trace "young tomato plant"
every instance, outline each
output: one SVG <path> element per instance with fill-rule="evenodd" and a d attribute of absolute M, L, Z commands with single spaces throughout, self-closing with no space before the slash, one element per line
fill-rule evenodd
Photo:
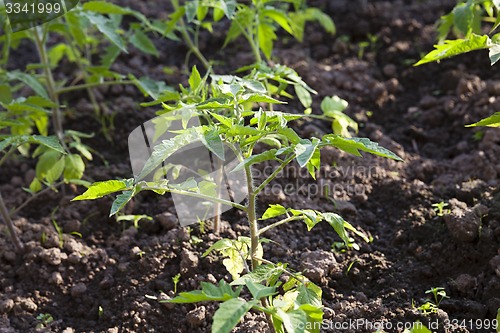
<path fill-rule="evenodd" d="M 224 46 L 242 36 L 246 39 L 252 51 L 256 63 L 262 63 L 262 53 L 269 60 L 277 37 L 277 31 L 280 27 L 299 41 L 303 39 L 305 25 L 307 21 L 318 21 L 328 33 L 335 33 L 335 25 L 331 18 L 319 9 L 307 7 L 305 0 L 289 1 L 254 0 L 246 2 L 238 2 L 234 0 L 216 0 L 186 1 L 181 5 L 178 0 L 169 0 L 174 10 L 167 22 L 155 22 L 156 26 L 163 27 L 163 35 L 167 38 L 174 40 L 182 39 L 196 57 L 200 60 L 207 70 L 211 65 L 199 49 L 199 34 L 202 28 L 212 32 L 214 24 L 221 21 L 225 17 L 231 21 L 230 27 L 227 31 Z"/>
<path fill-rule="evenodd" d="M 91 135 L 64 129 L 62 98 L 67 93 L 79 90 L 86 90 L 102 125 L 104 134 L 107 136 L 111 118 L 102 112 L 92 89 L 101 86 L 119 84 L 136 84 L 141 90 L 152 80 L 140 80 L 130 75 L 130 81 L 123 76 L 109 69 L 119 54 L 126 51 L 127 44 L 131 44 L 142 51 L 154 55 L 158 55 L 158 51 L 144 32 L 155 29 L 141 13 L 102 1 L 90 1 L 75 8 L 59 18 L 30 29 L 14 32 L 10 29 L 9 22 L 3 18 L 0 21 L 2 33 L 0 40 L 2 47 L 1 61 L 4 66 L 0 69 L 0 149 L 0 169 L 8 158 L 17 152 L 26 157 L 30 156 L 37 159 L 36 176 L 27 189 L 33 196 L 10 213 L 0 195 L 0 213 L 7 224 L 17 250 L 22 250 L 22 244 L 16 236 L 11 217 L 34 198 L 48 189 L 55 189 L 62 184 L 70 182 L 81 182 L 85 167 L 84 159 L 92 161 L 92 150 L 82 143 L 82 139 L 91 137 Z M 37 51 L 38 63 L 28 64 L 25 71 L 17 70 L 6 70 L 12 51 L 17 49 L 22 42 L 32 42 Z M 60 81 L 56 80 L 56 71 L 63 63 L 75 65 L 76 70 L 72 76 Z M 124 15 L 133 16 L 138 22 L 131 24 L 128 31 L 119 28 Z M 51 122 L 55 137 L 48 136 Z M 29 96 L 26 87 L 33 92 Z M 99 61 L 94 60 L 102 53 Z"/>
<path fill-rule="evenodd" d="M 305 116 L 277 111 L 265 111 L 261 108 L 256 107 L 256 103 L 281 103 L 268 95 L 264 84 L 252 79 L 226 75 L 222 76 L 212 75 L 210 86 L 206 83 L 209 77 L 202 78 L 194 67 L 189 82 L 191 87 L 182 89 L 183 93 L 179 97 L 196 93 L 182 102 L 166 105 L 164 113 L 152 122 L 156 125 L 147 136 L 152 139 L 151 151 L 139 172 L 132 179 L 112 180 L 92 184 L 85 192 L 73 200 L 91 200 L 117 192 L 123 192 L 116 197 L 111 209 L 111 215 L 115 214 L 141 191 L 152 191 L 161 194 L 183 195 L 196 198 L 207 204 L 216 203 L 242 210 L 246 215 L 250 230 L 249 236 L 235 239 L 220 239 L 203 254 L 219 253 L 224 259 L 223 264 L 233 277 L 231 284 L 221 280 L 217 285 L 202 282 L 200 290 L 181 293 L 169 302 L 178 303 L 193 303 L 205 301 L 217 301 L 222 303 L 214 316 L 212 331 L 220 333 L 230 332 L 249 310 L 261 311 L 266 315 L 270 328 L 276 332 L 296 332 L 297 327 L 311 323 L 319 323 L 322 319 L 321 289 L 299 273 L 289 270 L 286 264 L 274 263 L 264 258 L 262 243 L 270 241 L 262 237 L 265 233 L 281 225 L 295 221 L 304 221 L 309 231 L 320 222 L 328 223 L 346 244 L 350 243 L 349 234 L 364 235 L 340 216 L 331 212 L 322 212 L 310 209 L 296 209 L 273 203 L 261 216 L 257 209 L 257 197 L 290 162 L 307 169 L 313 178 L 320 166 L 320 153 L 322 148 L 332 146 L 357 156 L 362 151 L 397 160 L 401 160 L 398 156 L 366 138 L 346 138 L 336 134 L 325 135 L 321 138 L 302 139 L 288 124 Z M 247 200 L 242 203 L 219 196 L 224 185 L 216 179 L 217 172 L 209 173 L 193 170 L 194 161 L 177 162 L 178 153 L 187 154 L 187 148 L 197 140 L 211 155 L 211 164 L 216 165 L 218 161 L 224 166 L 227 176 L 241 171 L 244 179 L 242 186 L 248 195 Z M 252 166 L 266 161 L 276 161 L 278 166 L 267 178 L 259 182 L 253 177 Z M 182 129 L 171 130 L 168 125 L 175 121 L 182 123 Z M 181 178 L 178 170 L 187 170 L 196 176 Z M 234 163 L 228 161 L 231 152 L 237 157 Z M 199 120 L 201 125 L 187 126 L 193 120 Z M 283 274 L 289 278 L 283 285 L 280 278 Z M 179 178 L 166 176 L 173 171 Z M 160 139 L 168 132 L 171 138 Z M 249 291 L 242 295 L 243 286 Z M 257 147 L 265 149 L 257 154 Z M 172 179 L 183 179 L 176 183 Z M 319 332 L 318 328 L 309 332 Z"/>
<path fill-rule="evenodd" d="M 436 48 L 424 56 L 415 66 L 437 61 L 477 50 L 485 49 L 489 49 L 489 54 L 490 62 L 492 66 L 497 63 L 500 58 L 500 33 L 495 33 L 500 25 L 500 3 L 497 1 L 483 0 L 475 1 L 469 0 L 465 1 L 463 0 L 458 2 L 451 12 L 441 17 L 438 23 L 438 44 L 434 46 Z M 466 127 L 484 126 L 495 127 L 500 127 L 500 111 L 490 116 Z M 458 37 L 454 38 L 447 38 L 452 34 Z M 485 34 L 483 29 L 488 29 L 489 33 Z"/>

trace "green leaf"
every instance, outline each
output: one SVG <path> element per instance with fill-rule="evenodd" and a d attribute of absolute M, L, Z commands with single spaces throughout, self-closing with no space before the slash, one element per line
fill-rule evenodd
<path fill-rule="evenodd" d="M 85 10 L 94 12 L 102 14 L 112 14 L 125 15 L 130 13 L 132 12 L 128 9 L 124 8 L 109 2 L 103 1 L 88 1 L 83 4 L 83 9 Z"/>
<path fill-rule="evenodd" d="M 246 103 L 250 102 L 255 103 L 261 103 L 282 104 L 286 104 L 286 103 L 273 98 L 265 95 L 257 94 L 247 94 L 243 95 L 240 101 L 240 103 Z"/>
<path fill-rule="evenodd" d="M 260 265 L 252 271 L 248 273 L 233 281 L 230 285 L 245 285 L 248 280 L 258 283 L 265 282 L 269 285 L 275 285 L 278 278 L 284 273 L 286 265 L 282 265 L 280 264 L 276 265 L 270 264 L 264 264 Z"/>
<path fill-rule="evenodd" d="M 246 281 L 246 285 L 248 289 L 252 295 L 254 299 L 259 300 L 265 297 L 267 297 L 276 294 L 276 286 L 266 286 L 259 283 L 254 283 L 251 279 L 247 279 Z"/>
<path fill-rule="evenodd" d="M 330 97 L 325 97 L 322 101 L 320 107 L 323 112 L 325 115 L 329 115 L 329 112 L 334 111 L 339 111 L 341 112 L 345 110 L 348 106 L 348 102 L 343 99 L 342 99 L 337 96 L 332 96 Z"/>
<path fill-rule="evenodd" d="M 273 41 L 278 38 L 277 37 L 272 26 L 266 23 L 262 22 L 258 25 L 257 34 L 258 34 L 259 46 L 262 51 L 268 60 L 269 58 L 270 60 L 272 52 L 273 48 Z"/>
<path fill-rule="evenodd" d="M 285 214 L 287 211 L 287 209 L 281 205 L 277 204 L 270 204 L 268 209 L 265 211 L 260 220 L 264 220 L 272 218 Z"/>
<path fill-rule="evenodd" d="M 74 179 L 81 179 L 83 175 L 85 168 L 85 164 L 82 159 L 80 155 L 74 154 L 69 154 L 65 156 L 65 161 L 64 178 L 65 180 Z"/>
<path fill-rule="evenodd" d="M 309 20 L 315 20 L 320 23 L 320 25 L 324 28 L 326 32 L 333 34 L 337 33 L 336 32 L 336 28 L 334 22 L 331 18 L 331 17 L 317 8 L 307 8 L 306 12 L 306 16 L 307 14 Z"/>
<path fill-rule="evenodd" d="M 224 161 L 225 159 L 224 145 L 223 144 L 217 129 L 213 128 L 211 128 L 204 132 L 205 133 L 201 136 L 201 140 L 204 145 L 221 160 Z"/>
<path fill-rule="evenodd" d="M 42 190 L 42 185 L 40 181 L 35 177 L 32 181 L 29 186 L 29 190 L 33 193 L 36 193 Z"/>
<path fill-rule="evenodd" d="M 109 41 L 117 46 L 123 52 L 127 53 L 126 47 L 124 42 L 121 36 L 117 33 L 116 29 L 112 24 L 110 20 L 105 17 L 101 15 L 88 12 L 84 12 L 84 16 L 104 35 L 106 36 Z"/>
<path fill-rule="evenodd" d="M 311 107 L 312 103 L 312 100 L 311 93 L 301 85 L 294 85 L 294 88 L 297 95 L 302 105 L 306 108 L 307 108 Z"/>
<path fill-rule="evenodd" d="M 443 44 L 434 45 L 435 49 L 424 56 L 421 60 L 417 62 L 414 66 L 418 66 L 427 63 L 437 61 L 472 51 L 477 50 L 488 48 L 491 46 L 491 42 L 490 38 L 486 35 L 481 36 L 476 34 L 471 33 L 467 39 L 445 40 Z"/>
<path fill-rule="evenodd" d="M 47 99 L 50 99 L 47 92 L 41 83 L 32 75 L 21 72 L 17 70 L 13 71 L 11 71 L 7 72 L 7 76 L 9 80 L 18 80 L 30 87 L 37 94 Z"/>
<path fill-rule="evenodd" d="M 251 136 L 255 135 L 259 135 L 262 133 L 257 128 L 241 125 L 233 125 L 229 130 L 226 135 L 233 136 L 244 136 L 248 135 Z"/>
<path fill-rule="evenodd" d="M 471 124 L 465 126 L 467 127 L 475 127 L 479 126 L 496 127 L 500 127 L 500 112 L 497 112 L 491 116 L 481 120 L 478 122 Z"/>
<path fill-rule="evenodd" d="M 489 52 L 490 63 L 491 65 L 492 66 L 497 63 L 500 58 L 500 44 L 495 43 L 490 47 Z M 500 15 L 499 16 L 500 18 Z"/>
<path fill-rule="evenodd" d="M 13 137 L 8 137 L 0 141 L 0 152 L 1 152 L 6 148 L 11 145 L 15 141 Z"/>
<path fill-rule="evenodd" d="M 285 328 L 287 333 L 304 333 L 307 321 L 307 316 L 305 312 L 301 310 L 294 310 L 286 312 L 279 308 L 277 310 L 277 314 L 280 318 Z"/>
<path fill-rule="evenodd" d="M 159 56 L 159 53 L 156 47 L 149 37 L 142 31 L 138 28 L 134 33 L 130 39 L 130 41 L 136 48 L 145 53 L 153 55 L 157 57 Z"/>
<path fill-rule="evenodd" d="M 43 153 L 39 158 L 36 167 L 36 177 L 40 180 L 42 180 L 46 178 L 48 173 L 61 158 L 62 154 L 59 152 L 52 150 L 48 150 Z"/>
<path fill-rule="evenodd" d="M 348 236 L 346 231 L 344 225 L 345 220 L 339 215 L 334 213 L 322 213 L 321 215 L 332 227 L 344 242 L 346 245 L 349 244 L 349 236 Z"/>
<path fill-rule="evenodd" d="M 311 282 L 307 284 L 312 285 L 317 288 L 308 288 L 310 287 L 303 284 L 300 284 L 298 288 L 299 293 L 296 300 L 298 304 L 309 304 L 314 306 L 321 307 L 322 306 L 321 295 L 321 288 L 318 287 Z M 318 292 L 318 288 L 319 290 L 319 295 Z"/>
<path fill-rule="evenodd" d="M 307 139 L 303 139 L 296 145 L 294 150 L 297 157 L 296 157 L 298 164 L 299 162 L 300 167 L 303 167 L 307 165 L 307 164 L 313 156 L 315 152 L 319 145 L 319 139 L 314 138 L 312 142 L 311 141 Z"/>
<path fill-rule="evenodd" d="M 308 170 L 310 174 L 313 179 L 316 179 L 316 170 L 317 172 L 320 168 L 320 150 L 318 149 L 316 149 L 313 154 L 313 155 L 309 161 L 307 162 L 306 167 Z"/>
<path fill-rule="evenodd" d="M 299 143 L 301 139 L 298 135 L 292 128 L 287 127 L 285 128 L 279 129 L 278 132 L 280 134 L 287 138 L 292 144 L 297 144 Z"/>
<path fill-rule="evenodd" d="M 125 190 L 129 187 L 129 181 L 123 180 L 109 180 L 107 181 L 97 182 L 92 184 L 84 193 L 72 199 L 72 201 L 87 200 L 91 200 L 103 197 L 104 196 L 113 193 Z"/>
<path fill-rule="evenodd" d="M 1 84 L 0 87 L 0 103 L 2 103 L 7 104 L 11 102 L 13 98 L 12 92 L 10 86 L 6 84 Z"/>
<path fill-rule="evenodd" d="M 112 205 L 109 216 L 111 216 L 110 217 L 114 215 L 119 211 L 133 198 L 136 193 L 135 188 L 134 189 L 126 191 L 125 191 L 117 196 Z"/>
<path fill-rule="evenodd" d="M 45 174 L 45 178 L 49 184 L 52 184 L 56 182 L 62 175 L 65 167 L 65 159 L 62 157 L 54 163 L 46 172 Z"/>
<path fill-rule="evenodd" d="M 158 81 L 153 80 L 148 77 L 142 77 L 138 80 L 134 75 L 130 74 L 128 76 L 134 83 L 144 95 L 150 96 L 152 98 L 156 100 L 160 98 L 167 90 L 171 90 L 173 88 L 168 87 L 164 82 Z"/>
<path fill-rule="evenodd" d="M 228 248 L 232 248 L 233 246 L 232 240 L 224 238 L 218 241 L 211 246 L 203 253 L 202 257 L 204 257 L 211 253 L 213 251 L 220 251 Z"/>
<path fill-rule="evenodd" d="M 317 216 L 317 212 L 313 210 L 308 209 L 306 210 L 300 210 L 290 209 L 290 212 L 295 216 L 302 216 L 304 220 L 304 222 L 307 226 L 309 232 L 316 224 L 318 224 L 322 220 Z"/>
<path fill-rule="evenodd" d="M 277 23 L 286 31 L 290 34 L 293 35 L 293 31 L 289 23 L 289 19 L 285 13 L 274 8 L 267 8 L 261 11 L 262 15 L 267 17 L 271 19 Z"/>
<path fill-rule="evenodd" d="M 191 74 L 189 78 L 189 84 L 191 88 L 193 91 L 197 90 L 202 82 L 202 79 L 200 74 L 196 66 L 193 66 Z"/>
<path fill-rule="evenodd" d="M 276 154 L 277 150 L 275 149 L 269 149 L 271 150 L 267 150 L 262 153 L 255 155 L 252 156 L 239 163 L 235 168 L 231 170 L 231 172 L 235 172 L 240 170 L 246 167 L 246 166 L 250 166 L 254 164 L 264 162 L 262 161 L 275 160 L 277 159 Z"/>
<path fill-rule="evenodd" d="M 359 150 L 360 150 L 376 155 L 392 159 L 399 161 L 403 161 L 401 158 L 389 150 L 385 148 L 378 145 L 378 143 L 372 141 L 367 138 L 344 138 L 340 136 L 336 135 L 325 135 L 322 139 L 324 140 L 324 144 L 331 145 L 356 156 L 361 156 Z"/>
<path fill-rule="evenodd" d="M 438 44 L 440 44 L 445 40 L 453 25 L 454 17 L 454 13 L 450 13 L 446 15 L 441 17 L 438 24 L 439 24 L 437 28 L 438 36 Z"/>
<path fill-rule="evenodd" d="M 500 307 L 499 309 L 498 307 L 497 312 L 496 318 L 497 322 L 500 322 Z M 499 333 L 500 333 L 500 325 L 497 325 L 496 332 Z"/>
<path fill-rule="evenodd" d="M 231 119 L 231 118 L 226 117 L 216 113 L 212 112 L 210 112 L 211 115 L 223 125 L 228 128 L 232 127 L 233 123 Z"/>
<path fill-rule="evenodd" d="M 248 302 L 240 298 L 235 298 L 227 301 L 221 304 L 219 308 L 215 313 L 213 318 L 212 329 L 212 333 L 230 333 L 243 317 L 253 306 L 258 304 L 258 301 L 256 300 Z"/>
<path fill-rule="evenodd" d="M 40 144 L 49 148 L 56 151 L 64 154 L 65 153 L 64 149 L 61 145 L 58 138 L 54 136 L 49 136 L 33 135 L 28 138 L 27 142 Z"/>
<path fill-rule="evenodd" d="M 186 292 L 182 292 L 176 297 L 172 299 L 165 301 L 161 301 L 159 302 L 180 303 L 194 303 L 206 301 L 225 301 L 236 298 L 238 297 L 240 293 L 242 288 L 240 287 L 233 291 L 230 285 L 225 282 L 221 280 L 218 285 L 214 285 L 206 282 L 200 282 L 202 289 L 194 291 Z"/>
<path fill-rule="evenodd" d="M 151 155 L 144 165 L 143 169 L 137 178 L 139 181 L 148 175 L 160 165 L 169 157 L 184 146 L 188 145 L 197 140 L 200 139 L 199 128 L 192 127 L 187 130 L 168 140 L 164 140 L 161 144 L 155 146 Z"/>
<path fill-rule="evenodd" d="M 464 35 L 468 35 L 472 28 L 472 23 L 474 15 L 472 1 L 466 1 L 468 2 L 456 5 L 452 12 L 454 14 L 453 18 L 454 22 L 454 26 Z"/>

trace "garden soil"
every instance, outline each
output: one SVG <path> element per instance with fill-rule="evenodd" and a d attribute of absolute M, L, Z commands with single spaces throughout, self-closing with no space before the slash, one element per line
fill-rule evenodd
<path fill-rule="evenodd" d="M 265 235 L 278 243 L 265 245 L 266 258 L 275 262 L 288 262 L 290 269 L 301 271 L 322 288 L 325 310 L 323 332 L 375 332 L 379 327 L 388 332 L 403 332 L 402 326 L 421 320 L 436 332 L 493 332 L 492 323 L 500 306 L 500 194 L 497 189 L 500 175 L 500 130 L 493 128 L 468 128 L 464 126 L 500 110 L 500 71 L 490 66 L 486 50 L 419 67 L 411 66 L 425 53 L 431 50 L 435 37 L 434 23 L 454 6 L 454 1 L 405 1 L 319 0 L 311 2 L 335 18 L 337 35 L 325 34 L 318 25 L 309 24 L 302 44 L 281 33 L 275 52 L 275 59 L 295 69 L 318 92 L 312 109 L 317 113 L 322 97 L 337 95 L 350 102 L 346 112 L 360 124 L 358 136 L 370 138 L 403 157 L 404 163 L 366 155 L 358 158 L 330 148 L 322 152 L 322 167 L 315 181 L 295 166 L 288 167 L 258 200 L 261 214 L 271 202 L 286 206 L 337 212 L 373 239 L 368 243 L 355 236 L 359 250 L 343 250 L 335 233 L 327 224 L 319 224 L 310 232 L 299 222 L 281 227 Z M 90 202 L 70 202 L 83 189 L 68 186 L 58 192 L 51 192 L 30 203 L 14 220 L 27 250 L 22 256 L 15 253 L 5 226 L 0 225 L 0 332 L 209 332 L 217 304 L 177 305 L 157 302 L 173 296 L 173 276 L 181 274 L 177 292 L 197 289 L 202 281 L 231 280 L 218 257 L 200 255 L 220 237 L 246 236 L 249 231 L 244 216 L 232 210 L 223 214 L 222 236 L 210 234 L 210 225 L 181 228 L 177 222 L 171 197 L 144 193 L 126 207 L 126 214 L 147 214 L 154 219 L 141 221 L 137 230 L 132 224 L 107 217 L 112 199 L 106 198 Z M 65 127 L 96 135 L 84 141 L 96 150 L 95 159 L 89 164 L 86 179 L 93 181 L 131 177 L 126 137 L 133 129 L 154 116 L 154 109 L 141 108 L 138 103 L 146 99 L 134 88 L 116 86 L 97 90 L 97 96 L 105 111 L 114 115 L 115 130 L 110 131 L 111 143 L 103 134 L 84 93 L 63 96 L 68 107 Z M 177 43 L 158 39 L 156 43 L 161 55 L 157 59 L 132 50 L 113 66 L 116 71 L 165 80 L 171 87 L 186 82 L 186 49 Z M 1 190 L 9 207 L 16 207 L 30 196 L 21 187 L 27 187 L 34 175 L 33 160 L 11 160 L 0 175 Z M 202 35 L 201 48 L 211 59 L 218 59 L 215 71 L 226 73 L 251 60 L 251 53 L 238 42 L 222 50 L 223 36 L 218 30 Z M 317 136 L 331 132 L 331 123 L 312 120 L 292 123 L 303 137 Z M 168 11 L 160 1 L 129 1 L 119 2 L 157 18 L 167 17 Z M 268 332 L 263 316 L 250 312 L 233 332 Z M 447 296 L 434 313 L 425 315 L 417 308 L 433 297 L 425 292 L 434 287 L 443 287 Z M 36 57 L 30 45 L 23 45 L 9 67 L 22 68 Z M 297 100 L 281 107 L 288 112 L 302 113 Z M 262 164 L 254 170 L 258 179 L 274 164 Z M 49 314 L 54 320 L 41 329 L 39 314 Z M 437 214 L 432 204 L 447 203 L 442 214 Z M 72 67 L 66 64 L 59 79 L 72 72 Z M 62 229 L 62 236 L 55 230 L 54 222 Z"/>

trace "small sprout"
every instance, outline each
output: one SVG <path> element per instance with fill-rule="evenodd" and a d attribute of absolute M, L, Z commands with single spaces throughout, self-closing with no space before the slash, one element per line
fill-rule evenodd
<path fill-rule="evenodd" d="M 359 246 L 354 240 L 353 238 L 349 237 L 349 241 L 347 244 L 342 241 L 334 242 L 331 247 L 334 252 L 336 252 L 343 253 L 348 251 L 353 250 L 359 251 L 360 247 Z"/>
<path fill-rule="evenodd" d="M 194 235 L 191 235 L 190 242 L 191 244 L 195 245 L 203 243 L 203 240 L 198 237 Z"/>
<path fill-rule="evenodd" d="M 35 318 L 39 321 L 40 321 L 36 326 L 37 329 L 46 328 L 54 320 L 51 314 L 45 313 L 41 313 Z"/>
<path fill-rule="evenodd" d="M 104 311 L 101 305 L 99 305 L 98 310 L 98 317 L 101 318 L 103 316 L 104 312 Z"/>
<path fill-rule="evenodd" d="M 425 292 L 427 294 L 431 294 L 433 295 L 433 299 L 428 299 L 425 303 L 418 307 L 416 308 L 420 311 L 425 315 L 427 315 L 433 313 L 437 313 L 439 306 L 444 299 L 449 298 L 446 294 L 446 291 L 441 287 L 436 287 L 430 289 Z M 412 304 L 414 307 L 414 303 L 412 300 Z"/>
<path fill-rule="evenodd" d="M 58 209 L 57 207 L 52 211 L 51 216 L 51 220 L 54 227 L 58 235 L 59 242 L 59 246 L 62 250 L 64 243 L 63 235 L 63 231 L 62 229 L 58 224 L 55 218 L 55 213 L 56 213 Z"/>
<path fill-rule="evenodd" d="M 444 209 L 449 206 L 448 203 L 441 201 L 442 202 L 432 204 L 434 211 L 438 217 L 442 217 L 450 213 L 450 209 Z"/>
<path fill-rule="evenodd" d="M 354 265 L 355 264 L 359 262 L 359 260 L 353 260 L 348 266 L 346 272 L 346 276 L 347 276 Z"/>
<path fill-rule="evenodd" d="M 177 275 L 176 273 L 176 275 L 172 277 L 172 281 L 174 284 L 174 292 L 176 295 L 177 291 L 177 284 L 179 283 L 181 275 L 179 272 Z"/>
<path fill-rule="evenodd" d="M 442 301 L 447 298 L 449 298 L 446 294 L 446 292 L 444 288 L 440 287 L 437 287 L 429 289 L 424 293 L 428 294 L 432 294 L 434 298 L 434 303 L 435 301 L 436 306 L 439 306 Z"/>
<path fill-rule="evenodd" d="M 118 216 L 116 219 L 117 222 L 124 221 L 132 221 L 134 226 L 134 228 L 138 229 L 139 227 L 138 222 L 143 219 L 150 221 L 154 219 L 153 218 L 147 215 L 121 215 L 123 216 Z"/>

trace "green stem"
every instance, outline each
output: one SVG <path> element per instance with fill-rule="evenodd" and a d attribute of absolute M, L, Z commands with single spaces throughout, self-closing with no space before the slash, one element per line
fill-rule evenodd
<path fill-rule="evenodd" d="M 21 252 L 24 250 L 24 246 L 18 237 L 13 223 L 11 218 L 9 214 L 2 196 L 0 192 L 0 214 L 5 222 L 9 230 L 10 235 L 17 252 Z"/>
<path fill-rule="evenodd" d="M 274 228 L 286 223 L 293 221 L 300 220 L 304 218 L 305 217 L 299 216 L 293 216 L 286 218 L 262 228 L 258 231 L 258 235 L 261 235 L 267 231 Z"/>
<path fill-rule="evenodd" d="M 257 194 L 261 192 L 277 175 L 280 172 L 295 158 L 295 154 L 293 154 L 285 160 L 270 176 L 255 189 L 255 193 Z"/>
<path fill-rule="evenodd" d="M 257 192 L 254 191 L 253 178 L 251 170 L 251 166 L 246 166 L 245 168 L 247 183 L 248 192 L 249 192 L 247 216 L 249 221 L 250 227 L 250 234 L 251 242 L 250 246 L 251 266 L 253 272 L 260 264 L 261 258 L 257 258 L 257 251 L 259 244 L 259 236 L 258 223 L 256 213 L 256 198 Z M 266 312 L 266 317 L 270 331 L 273 333 L 275 332 L 272 316 Z M 269 308 L 269 304 L 265 298 L 261 299 L 261 303 L 264 308 Z"/>
<path fill-rule="evenodd" d="M 241 210 L 245 212 L 247 211 L 247 207 L 224 199 L 216 198 L 199 193 L 191 192 L 180 190 L 170 188 L 158 187 L 145 186 L 141 188 L 144 190 L 149 190 L 164 191 L 176 194 L 194 197 L 210 201 L 227 205 Z"/>
<path fill-rule="evenodd" d="M 58 187 L 65 183 L 63 182 L 59 182 L 57 183 L 52 185 L 36 193 L 26 200 L 19 206 L 14 209 L 9 213 L 10 217 L 12 217 L 15 215 L 22 209 L 35 199 L 48 192 L 53 190 Z"/>
<path fill-rule="evenodd" d="M 33 30 L 33 33 L 36 47 L 39 55 L 40 61 L 42 63 L 46 82 L 46 87 L 48 91 L 50 97 L 52 101 L 55 105 L 52 109 L 52 123 L 56 134 L 59 139 L 62 146 L 67 150 L 68 150 L 65 142 L 63 125 L 62 124 L 62 115 L 59 104 L 59 96 L 56 87 L 52 72 L 50 68 L 50 63 L 49 61 L 45 44 L 43 40 L 43 33 L 41 37 L 40 34 L 41 32 L 39 26 Z"/>
<path fill-rule="evenodd" d="M 106 81 L 102 82 L 88 83 L 77 85 L 67 87 L 59 88 L 57 91 L 58 95 L 70 92 L 84 89 L 88 89 L 97 87 L 115 85 L 123 85 L 134 84 L 134 82 L 130 80 L 125 80 L 123 81 Z"/>
<path fill-rule="evenodd" d="M 250 252 L 252 263 L 252 271 L 256 269 L 259 265 L 259 261 L 255 259 L 259 243 L 258 225 L 256 213 L 256 193 L 254 190 L 253 182 L 253 178 L 250 165 L 245 167 L 248 192 L 248 206 L 247 215 L 249 223 L 250 228 L 250 232 L 251 244 Z"/>
<path fill-rule="evenodd" d="M 18 146 L 14 147 L 12 146 L 9 150 L 0 160 L 0 166 L 3 165 L 4 162 L 14 153 Z"/>
<path fill-rule="evenodd" d="M 201 61 L 206 70 L 207 70 L 211 67 L 209 62 L 203 55 L 191 38 L 187 30 L 187 28 L 183 17 L 181 17 L 178 21 L 179 26 L 179 30 L 185 42 L 198 59 Z M 175 11 L 179 10 L 179 6 L 178 1 L 170 1 L 173 6 Z"/>
<path fill-rule="evenodd" d="M 217 164 L 216 186 L 217 184 L 217 198 L 220 198 L 221 194 L 223 179 L 223 163 L 218 157 L 214 156 L 215 159 L 217 159 L 216 166 Z M 219 203 L 215 203 L 214 208 L 214 225 L 213 229 L 215 234 L 218 235 L 220 231 L 220 226 L 221 204 Z"/>
<path fill-rule="evenodd" d="M 184 40 L 190 49 L 195 55 L 202 63 L 206 70 L 210 69 L 210 64 L 206 58 L 203 55 L 199 49 L 194 43 L 189 35 L 183 18 L 182 17 L 179 21 L 180 29 L 181 34 Z"/>

